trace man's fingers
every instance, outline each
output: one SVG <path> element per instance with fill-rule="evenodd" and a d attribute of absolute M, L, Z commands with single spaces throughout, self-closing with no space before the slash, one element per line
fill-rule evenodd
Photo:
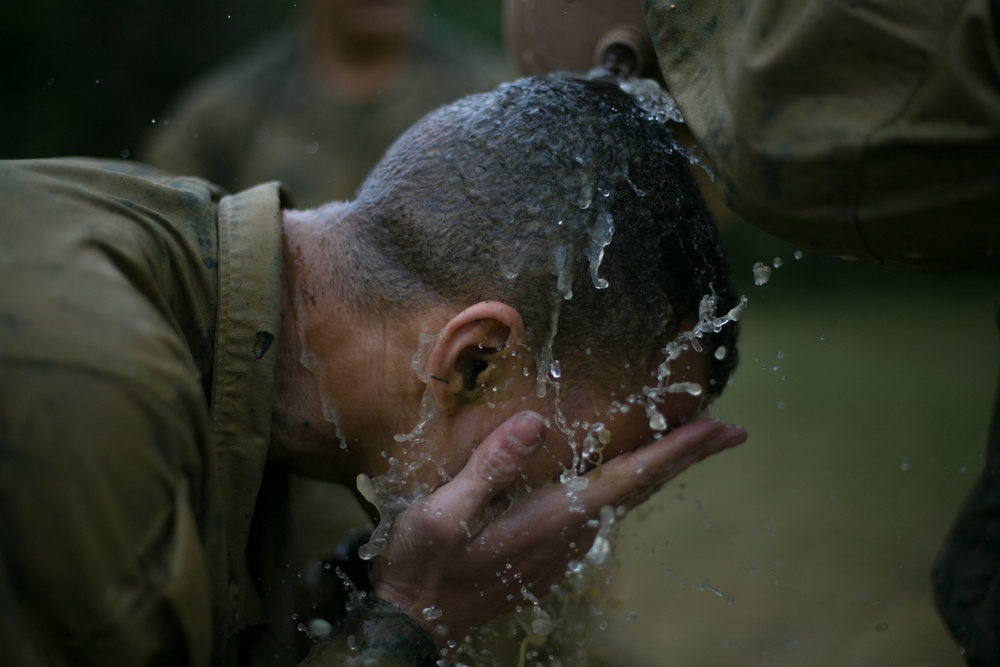
<path fill-rule="evenodd" d="M 465 522 L 468 529 L 479 523 L 484 509 L 497 494 L 515 483 L 530 462 L 544 436 L 546 428 L 539 414 L 526 410 L 511 417 L 489 435 L 477 448 L 468 462 L 453 480 L 438 489 L 433 495 L 433 504 L 439 507 L 449 507 L 449 514 L 458 521 Z"/>
<path fill-rule="evenodd" d="M 740 444 L 746 440 L 746 431 L 741 427 L 708 420 L 699 420 L 671 430 L 664 437 L 633 452 L 621 455 L 604 463 L 602 470 L 590 472 L 591 482 L 581 496 L 589 512 L 596 512 L 605 505 L 623 505 L 630 509 L 640 503 L 658 490 L 662 485 L 694 464 L 712 455 Z"/>
<path fill-rule="evenodd" d="M 551 484 L 537 490 L 519 504 L 516 510 L 494 520 L 495 527 L 512 538 L 510 543 L 530 543 L 532 535 L 564 533 L 571 535 L 583 527 L 588 518 L 596 517 L 603 506 L 622 506 L 631 509 L 653 494 L 667 481 L 700 460 L 745 441 L 746 433 L 742 428 L 708 420 L 701 420 L 673 429 L 665 436 L 633 452 L 620 455 L 606 462 L 598 469 L 587 473 L 588 483 L 585 489 L 576 492 L 584 506 L 583 514 L 571 510 L 566 487 L 559 484 Z"/>

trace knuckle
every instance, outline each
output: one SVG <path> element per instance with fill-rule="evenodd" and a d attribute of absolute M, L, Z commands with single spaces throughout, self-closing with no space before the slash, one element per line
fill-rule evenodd
<path fill-rule="evenodd" d="M 491 451 L 479 461 L 477 468 L 478 477 L 491 484 L 502 484 L 511 482 L 520 474 L 522 465 L 521 457 L 514 451 L 517 447 L 503 446 Z"/>

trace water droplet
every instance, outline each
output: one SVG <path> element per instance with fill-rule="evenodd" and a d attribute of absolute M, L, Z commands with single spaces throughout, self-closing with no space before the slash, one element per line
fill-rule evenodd
<path fill-rule="evenodd" d="M 802 259 L 804 253 L 800 250 L 796 250 L 793 254 L 794 259 L 798 260 Z"/>
<path fill-rule="evenodd" d="M 783 264 L 783 260 L 779 257 L 775 257 L 772 262 L 772 266 L 776 269 L 781 268 Z"/>
<path fill-rule="evenodd" d="M 658 412 L 654 412 L 650 417 L 649 424 L 650 429 L 656 432 L 661 432 L 666 430 L 667 424 L 663 415 Z"/>
<path fill-rule="evenodd" d="M 306 153 L 311 155 L 317 153 L 319 149 L 319 143 L 316 141 L 311 141 L 306 145 L 305 150 Z"/>
<path fill-rule="evenodd" d="M 888 624 L 884 622 L 880 622 L 875 625 L 875 631 L 878 632 L 884 632 L 889 628 Z"/>
<path fill-rule="evenodd" d="M 595 289 L 607 289 L 608 281 L 598 276 L 599 267 L 603 260 L 605 249 L 610 243 L 614 232 L 614 223 L 610 212 L 604 210 L 596 219 L 592 233 L 591 244 L 586 252 L 590 265 L 590 273 Z M 607 197 L 610 193 L 605 194 L 606 191 L 601 191 L 602 196 Z"/>
<path fill-rule="evenodd" d="M 771 274 L 771 269 L 761 262 L 757 262 L 752 267 L 754 284 L 757 286 L 761 286 L 767 283 Z"/>
<path fill-rule="evenodd" d="M 699 396 L 703 393 L 703 389 L 700 384 L 691 382 L 679 382 L 667 386 L 666 391 L 671 394 L 686 393 L 695 396 Z"/>
<path fill-rule="evenodd" d="M 714 353 L 714 357 L 718 360 L 722 360 L 726 357 L 728 352 L 725 346 L 719 346 Z"/>
<path fill-rule="evenodd" d="M 587 489 L 589 485 L 589 478 L 578 475 L 572 470 L 562 471 L 560 478 L 560 483 L 567 487 L 568 493 L 578 493 Z"/>
<path fill-rule="evenodd" d="M 672 96 L 650 79 L 633 79 L 629 78 L 620 84 L 621 89 L 635 98 L 643 112 L 650 121 L 664 123 L 671 121 L 677 123 L 684 123 L 683 118 Z"/>
<path fill-rule="evenodd" d="M 908 471 L 910 467 L 910 464 L 906 458 L 903 458 L 900 462 L 900 466 L 899 466 L 901 471 Z"/>
<path fill-rule="evenodd" d="M 561 377 L 561 368 L 559 360 L 553 360 L 550 366 L 549 373 L 550 377 L 554 380 L 558 381 Z"/>
<path fill-rule="evenodd" d="M 546 615 L 534 619 L 531 624 L 531 629 L 534 634 L 544 636 L 551 634 L 554 628 L 554 625 L 551 619 Z"/>
<path fill-rule="evenodd" d="M 307 623 L 306 628 L 310 636 L 316 639 L 325 639 L 331 635 L 333 629 L 331 624 L 323 618 L 312 618 Z"/>
<path fill-rule="evenodd" d="M 745 296 L 741 296 L 739 303 L 730 310 L 725 317 L 729 321 L 738 322 L 743 315 L 746 309 L 748 301 Z"/>
<path fill-rule="evenodd" d="M 422 610 L 422 615 L 427 621 L 439 619 L 443 615 L 443 611 L 433 606 L 429 606 Z"/>

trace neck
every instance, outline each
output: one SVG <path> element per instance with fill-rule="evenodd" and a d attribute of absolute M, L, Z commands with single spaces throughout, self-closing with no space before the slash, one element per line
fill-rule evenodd
<path fill-rule="evenodd" d="M 350 484 L 352 471 L 357 465 L 341 447 L 338 424 L 330 419 L 316 374 L 308 363 L 307 327 L 312 320 L 311 310 L 320 297 L 333 289 L 334 272 L 323 256 L 327 254 L 331 233 L 322 234 L 321 230 L 332 227 L 321 211 L 302 211 L 284 210 L 283 215 L 283 267 L 282 320 L 278 351 L 272 419 L 270 456 L 297 473 Z M 339 329 L 349 326 L 345 323 L 331 322 L 331 326 Z"/>
<path fill-rule="evenodd" d="M 284 211 L 282 322 L 272 416 L 271 457 L 298 474 L 325 479 L 353 487 L 357 473 L 379 474 L 386 464 L 382 451 L 392 452 L 393 434 L 406 431 L 411 410 L 416 415 L 423 386 L 409 367 L 416 337 L 407 326 L 396 327 L 361 316 L 343 297 L 346 292 L 337 267 L 342 267 L 339 219 L 346 205 L 335 203 L 314 211 Z"/>

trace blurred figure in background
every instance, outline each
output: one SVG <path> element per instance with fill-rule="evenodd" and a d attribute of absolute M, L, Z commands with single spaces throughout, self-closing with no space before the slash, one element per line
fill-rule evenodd
<path fill-rule="evenodd" d="M 150 137 L 140 159 L 174 172 L 199 175 L 234 191 L 276 178 L 295 192 L 300 205 L 309 206 L 349 198 L 392 141 L 425 113 L 466 94 L 491 89 L 510 76 L 502 55 L 454 27 L 422 21 L 423 0 L 309 0 L 297 24 L 278 33 L 213 71 L 181 93 Z"/>

